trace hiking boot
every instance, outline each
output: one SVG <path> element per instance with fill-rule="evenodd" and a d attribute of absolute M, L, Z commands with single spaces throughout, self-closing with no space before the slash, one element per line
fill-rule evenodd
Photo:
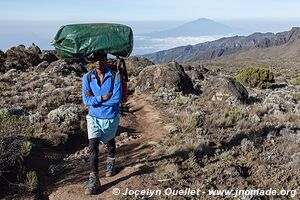
<path fill-rule="evenodd" d="M 95 194 L 100 190 L 101 185 L 99 180 L 99 176 L 94 173 L 90 173 L 89 178 L 87 184 L 87 188 L 85 192 L 86 195 L 90 195 Z"/>
<path fill-rule="evenodd" d="M 109 157 L 107 158 L 106 173 L 106 177 L 114 176 L 115 174 L 115 158 L 111 158 Z"/>

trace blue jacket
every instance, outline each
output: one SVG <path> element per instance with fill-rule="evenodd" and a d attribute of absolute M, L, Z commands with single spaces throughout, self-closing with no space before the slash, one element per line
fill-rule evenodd
<path fill-rule="evenodd" d="M 119 113 L 119 103 L 121 102 L 122 94 L 121 95 L 122 90 L 120 72 L 116 72 L 115 76 L 114 83 L 112 83 L 112 73 L 110 69 L 106 68 L 102 86 L 98 86 L 97 79 L 95 73 L 95 69 L 92 69 L 91 80 L 89 84 L 88 77 L 88 73 L 84 74 L 82 82 L 82 95 L 83 103 L 87 106 L 89 106 L 89 110 L 88 112 L 91 116 L 104 119 L 111 119 L 116 117 Z M 102 96 L 110 92 L 114 92 L 111 98 L 105 101 L 100 100 Z M 95 96 L 86 96 L 85 93 L 87 91 L 92 92 Z"/>

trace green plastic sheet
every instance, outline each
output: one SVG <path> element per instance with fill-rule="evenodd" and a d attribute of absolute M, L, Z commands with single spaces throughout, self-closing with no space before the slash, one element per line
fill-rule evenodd
<path fill-rule="evenodd" d="M 132 51 L 133 45 L 133 33 L 131 28 L 125 25 L 120 24 L 102 23 L 95 23 L 91 24 L 77 24 L 65 25 L 60 28 L 57 33 L 52 44 L 57 52 L 61 57 L 67 58 L 71 58 L 81 56 L 86 56 L 92 53 L 112 54 L 112 55 L 125 57 L 129 56 Z"/>

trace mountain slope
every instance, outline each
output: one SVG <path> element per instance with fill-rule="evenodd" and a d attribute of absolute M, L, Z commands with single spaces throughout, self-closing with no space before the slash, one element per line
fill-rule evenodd
<path fill-rule="evenodd" d="M 208 60 L 233 54 L 240 52 L 246 51 L 252 48 L 256 50 L 279 46 L 284 44 L 296 42 L 299 38 L 300 32 L 300 28 L 293 28 L 289 31 L 281 32 L 276 34 L 272 33 L 255 33 L 251 35 L 247 36 L 238 36 L 223 38 L 219 39 L 219 40 L 192 45 L 177 47 L 172 49 L 161 51 L 151 54 L 143 55 L 147 58 L 156 63 L 161 63 L 168 62 L 174 60 L 181 62 L 187 61 L 204 60 Z"/>
<path fill-rule="evenodd" d="M 172 37 L 189 36 L 198 36 L 217 35 L 224 35 L 231 34 L 235 33 L 236 35 L 237 30 L 232 28 L 228 26 L 214 21 L 209 19 L 203 18 L 201 18 L 194 21 L 186 23 L 182 25 L 175 28 L 157 32 L 143 34 L 144 36 L 148 36 L 158 38 Z"/>
<path fill-rule="evenodd" d="M 276 46 L 269 48 L 251 48 L 245 51 L 235 53 L 231 55 L 224 57 L 224 59 L 231 59 L 229 60 L 236 59 L 244 60 L 247 59 L 283 59 L 296 60 L 300 60 L 300 30 L 295 28 L 290 31 L 287 37 L 287 42 L 282 45 Z"/>

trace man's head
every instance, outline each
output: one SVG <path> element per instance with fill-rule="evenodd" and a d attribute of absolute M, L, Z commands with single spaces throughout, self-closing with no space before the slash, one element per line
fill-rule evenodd
<path fill-rule="evenodd" d="M 98 69 L 102 70 L 106 65 L 107 61 L 107 54 L 96 54 L 92 60 L 92 62 L 95 62 L 95 68 Z"/>

